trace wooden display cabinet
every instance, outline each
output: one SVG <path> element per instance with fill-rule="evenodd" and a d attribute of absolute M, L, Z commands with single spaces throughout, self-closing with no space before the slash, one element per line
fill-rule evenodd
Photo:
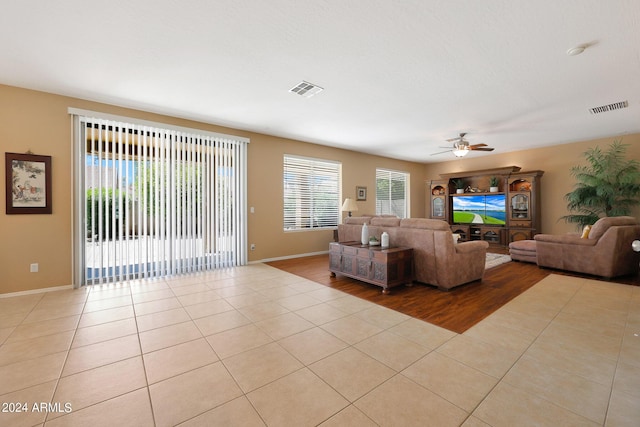
<path fill-rule="evenodd" d="M 540 229 L 540 178 L 544 172 L 540 171 L 532 171 L 513 174 L 508 178 L 507 198 L 509 242 L 532 239 L 534 235 L 538 233 Z"/>
<path fill-rule="evenodd" d="M 435 180 L 430 183 L 429 189 L 430 193 L 429 197 L 430 203 L 430 210 L 431 214 L 429 218 L 447 220 L 449 216 L 448 199 L 448 180 Z"/>
<path fill-rule="evenodd" d="M 492 245 L 507 245 L 511 242 L 521 240 L 532 239 L 534 235 L 540 232 L 541 215 L 540 192 L 540 181 L 544 172 L 539 170 L 523 172 L 516 165 L 501 168 L 441 174 L 441 180 L 434 180 L 430 182 L 428 199 L 431 205 L 431 218 L 447 220 L 450 224 L 452 232 L 462 235 L 458 241 L 477 240 L 483 240 L 488 242 Z M 485 224 L 453 224 L 453 197 L 459 197 L 454 194 L 452 180 L 462 178 L 469 192 L 479 194 L 489 194 L 490 177 L 498 177 L 498 191 L 490 194 L 505 195 L 505 226 L 500 226 Z M 465 192 L 462 196 L 470 194 Z"/>

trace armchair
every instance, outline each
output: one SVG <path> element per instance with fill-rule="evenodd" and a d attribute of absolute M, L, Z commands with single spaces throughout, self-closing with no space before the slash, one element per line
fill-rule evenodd
<path fill-rule="evenodd" d="M 599 219 L 592 227 L 587 239 L 577 234 L 554 235 L 546 234 L 539 234 L 535 236 L 537 255 L 537 262 L 539 266 L 571 271 L 609 278 L 638 273 L 640 255 L 631 249 L 632 242 L 640 237 L 640 224 L 634 217 L 625 216 L 621 217 L 607 217 Z"/>

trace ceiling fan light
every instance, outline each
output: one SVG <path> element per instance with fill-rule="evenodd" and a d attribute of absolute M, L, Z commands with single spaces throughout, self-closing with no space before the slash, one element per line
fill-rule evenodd
<path fill-rule="evenodd" d="M 467 148 L 457 148 L 452 151 L 455 156 L 458 157 L 463 157 L 467 155 L 469 151 L 469 149 Z"/>

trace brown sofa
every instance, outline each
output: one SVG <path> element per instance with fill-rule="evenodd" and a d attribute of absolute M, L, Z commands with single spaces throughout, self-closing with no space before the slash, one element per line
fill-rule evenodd
<path fill-rule="evenodd" d="M 441 220 L 414 218 L 403 219 L 386 217 L 368 217 L 346 217 L 344 224 L 338 225 L 338 241 L 343 242 L 361 240 L 361 230 L 364 223 L 368 224 L 369 236 L 376 236 L 379 240 L 382 232 L 386 231 L 389 235 L 390 245 L 413 248 L 414 264 L 414 279 L 419 282 L 436 286 L 441 290 L 448 290 L 454 287 L 473 281 L 482 279 L 485 269 L 486 251 L 489 243 L 482 241 L 474 241 L 454 244 L 452 232 L 448 223 Z"/>
<path fill-rule="evenodd" d="M 546 267 L 583 273 L 608 278 L 638 273 L 640 255 L 632 250 L 631 245 L 634 240 L 640 238 L 640 225 L 635 218 L 627 216 L 621 217 L 607 217 L 599 219 L 592 227 L 587 238 L 583 238 L 578 234 L 567 234 L 561 235 L 539 234 L 534 237 L 536 242 L 537 262 L 540 267 Z"/>

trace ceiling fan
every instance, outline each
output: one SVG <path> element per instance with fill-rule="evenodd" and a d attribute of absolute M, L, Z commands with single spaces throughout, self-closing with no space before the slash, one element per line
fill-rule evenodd
<path fill-rule="evenodd" d="M 457 157 L 464 157 L 470 151 L 493 151 L 495 148 L 489 147 L 483 143 L 470 145 L 468 141 L 464 138 L 467 134 L 464 132 L 459 134 L 459 137 L 446 140 L 453 143 L 452 147 L 448 150 L 431 154 L 432 155 L 436 155 L 448 152 L 452 152 Z M 447 147 L 440 147 L 443 148 L 449 148 Z"/>

